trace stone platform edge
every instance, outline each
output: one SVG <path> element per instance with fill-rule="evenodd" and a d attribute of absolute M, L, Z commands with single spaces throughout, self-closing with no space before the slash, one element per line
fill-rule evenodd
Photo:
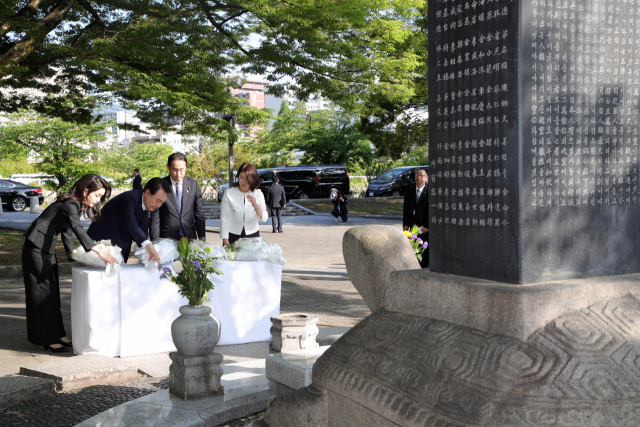
<path fill-rule="evenodd" d="M 0 266 L 0 283 L 5 282 L 23 282 L 23 273 L 21 265 L 12 265 L 10 266 Z M 71 278 L 72 274 L 72 268 L 82 266 L 82 264 L 78 262 L 67 262 L 63 263 L 58 263 L 59 273 L 59 278 Z"/>
<path fill-rule="evenodd" d="M 630 295 L 640 299 L 640 274 L 633 274 L 595 277 L 548 282 L 528 285 L 514 285 L 460 276 L 436 273 L 425 270 L 393 271 L 389 277 L 389 284 L 385 294 L 385 308 L 389 311 L 418 316 L 427 317 L 477 329 L 490 333 L 504 335 L 524 341 L 536 331 L 563 314 L 588 307 L 598 302 L 614 298 Z"/>

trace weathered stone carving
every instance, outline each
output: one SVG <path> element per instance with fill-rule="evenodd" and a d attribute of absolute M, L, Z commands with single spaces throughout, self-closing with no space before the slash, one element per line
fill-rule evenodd
<path fill-rule="evenodd" d="M 263 425 L 282 427 L 327 427 L 328 418 L 327 409 L 328 400 L 326 391 L 313 385 L 309 386 L 283 396 L 273 401 L 265 414 Z"/>
<path fill-rule="evenodd" d="M 526 342 L 442 321 L 380 310 L 356 326 L 316 362 L 313 372 L 314 383 L 399 425 L 408 426 L 460 425 L 469 426 L 621 426 L 637 425 L 640 417 L 640 301 L 630 296 L 595 304 L 587 309 L 571 312 L 556 319 L 530 337 Z"/>
<path fill-rule="evenodd" d="M 362 226 L 352 228 L 345 233 L 343 240 L 343 253 L 348 274 L 351 281 L 373 313 L 384 305 L 386 292 L 390 273 L 397 270 L 409 270 L 421 268 L 419 263 L 408 240 L 399 227 L 385 226 Z"/>

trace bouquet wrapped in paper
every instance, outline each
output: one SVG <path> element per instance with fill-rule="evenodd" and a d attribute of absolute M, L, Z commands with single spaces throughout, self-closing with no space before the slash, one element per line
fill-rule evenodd
<path fill-rule="evenodd" d="M 169 263 L 179 258 L 179 254 L 177 249 L 178 245 L 178 241 L 170 238 L 157 239 L 152 244 L 160 256 L 160 263 L 155 260 L 149 261 L 149 254 L 148 245 L 144 247 L 139 247 L 134 251 L 134 255 L 146 268 L 153 269 L 158 269 L 158 264 L 164 264 Z"/>
<path fill-rule="evenodd" d="M 102 240 L 96 243 L 96 247 L 103 252 L 112 256 L 118 261 L 118 264 L 106 264 L 99 256 L 96 252 L 92 251 L 86 252 L 82 246 L 80 246 L 73 251 L 72 255 L 73 259 L 86 265 L 100 267 L 105 267 L 105 273 L 109 276 L 123 270 L 122 269 L 121 265 L 124 261 L 121 252 L 121 248 L 116 245 L 112 245 L 110 240 Z"/>
<path fill-rule="evenodd" d="M 229 257 L 230 259 L 234 259 L 240 261 L 266 261 L 285 266 L 286 262 L 282 255 L 282 248 L 277 244 L 269 244 L 261 238 L 241 238 L 234 244 L 233 251 L 236 257 Z"/>
<path fill-rule="evenodd" d="M 206 259 L 212 259 L 213 264 L 220 264 L 224 263 L 224 257 L 225 251 L 219 244 L 217 245 L 210 244 L 200 240 L 192 240 L 189 245 L 190 250 L 194 253 L 198 253 Z"/>

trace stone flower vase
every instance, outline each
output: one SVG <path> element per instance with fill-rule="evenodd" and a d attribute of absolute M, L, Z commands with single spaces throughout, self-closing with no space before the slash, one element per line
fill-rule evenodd
<path fill-rule="evenodd" d="M 186 305 L 179 308 L 181 315 L 172 322 L 171 329 L 172 339 L 179 353 L 184 356 L 191 356 L 206 355 L 212 353 L 219 340 L 220 336 L 221 325 L 219 320 L 211 315 L 212 307 L 207 305 L 199 306 L 192 306 Z"/>

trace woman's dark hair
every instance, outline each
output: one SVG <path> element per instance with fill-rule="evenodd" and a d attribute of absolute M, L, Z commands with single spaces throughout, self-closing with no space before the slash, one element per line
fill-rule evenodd
<path fill-rule="evenodd" d="M 180 160 L 185 161 L 188 167 L 188 163 L 186 155 L 182 153 L 178 152 L 172 154 L 168 157 L 167 166 L 171 166 L 172 162 L 177 160 L 180 161 Z"/>
<path fill-rule="evenodd" d="M 258 189 L 260 185 L 260 178 L 258 174 L 255 166 L 250 163 L 246 162 L 242 163 L 238 169 L 237 176 L 238 174 L 238 181 L 233 183 L 233 187 L 238 187 L 239 185 L 239 176 L 241 172 L 245 172 L 251 191 Z"/>
<path fill-rule="evenodd" d="M 79 179 L 71 188 L 67 193 L 60 195 L 57 199 L 57 201 L 62 202 L 73 200 L 79 201 L 82 205 L 82 209 L 90 220 L 93 222 L 97 221 L 101 219 L 101 206 L 106 200 L 110 198 L 111 192 L 111 188 L 108 182 L 103 178 L 95 174 L 87 174 Z M 105 192 L 98 203 L 92 207 L 86 206 L 84 191 L 87 190 L 87 195 L 104 188 Z"/>
<path fill-rule="evenodd" d="M 151 195 L 155 195 L 159 189 L 162 189 L 168 194 L 172 192 L 172 188 L 168 181 L 162 178 L 155 177 L 150 179 L 146 184 L 143 191 L 149 190 Z"/>

